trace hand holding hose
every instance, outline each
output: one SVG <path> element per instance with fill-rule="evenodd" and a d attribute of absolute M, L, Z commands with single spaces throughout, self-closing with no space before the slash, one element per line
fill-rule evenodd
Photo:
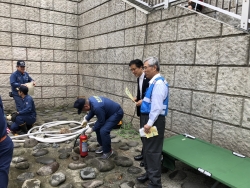
<path fill-rule="evenodd" d="M 90 126 L 85 133 L 86 134 L 90 134 L 94 131 L 93 130 Z"/>
<path fill-rule="evenodd" d="M 82 127 L 85 128 L 88 122 L 85 118 L 84 118 L 81 124 Z"/>

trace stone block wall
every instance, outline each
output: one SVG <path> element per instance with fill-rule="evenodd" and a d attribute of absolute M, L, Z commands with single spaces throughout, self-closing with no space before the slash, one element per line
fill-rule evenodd
<path fill-rule="evenodd" d="M 36 107 L 47 107 L 71 104 L 78 94 L 78 86 L 79 82 L 78 75 L 78 45 L 77 38 L 78 16 L 77 10 L 78 6 L 78 0 L 0 0 L 0 71 L 1 79 L 0 84 L 1 96 L 4 102 L 5 108 L 14 110 L 14 102 L 8 95 L 10 88 L 9 78 L 11 73 L 16 70 L 16 60 L 25 60 L 26 64 L 26 70 L 36 82 L 35 92 L 34 96 Z"/>
<path fill-rule="evenodd" d="M 127 120 L 130 121 L 134 113 L 134 104 L 124 93 L 126 86 L 135 96 L 136 92 L 136 80 L 129 70 L 128 64 L 131 59 L 144 59 L 149 56 L 158 56 L 161 64 L 161 72 L 169 83 L 170 89 L 169 113 L 166 119 L 166 136 L 183 133 L 187 133 L 237 152 L 250 156 L 250 129 L 249 70 L 249 35 L 242 32 L 230 26 L 215 21 L 211 19 L 182 8 L 175 6 L 165 10 L 158 10 L 148 15 L 144 14 L 119 0 L 97 2 L 83 1 L 79 2 L 79 28 L 78 32 L 79 40 L 79 50 L 78 54 L 80 75 L 80 95 L 104 95 L 120 103 L 125 111 Z M 133 120 L 134 124 L 138 129 L 138 120 L 136 116 Z"/>
<path fill-rule="evenodd" d="M 134 127 L 139 128 L 138 117 L 133 117 L 135 110 L 134 104 L 125 94 L 126 87 L 136 96 L 136 79 L 129 70 L 128 63 L 135 58 L 144 59 L 150 56 L 157 56 L 161 64 L 161 72 L 169 83 L 170 89 L 169 113 L 166 119 L 166 136 L 183 133 L 187 133 L 237 152 L 250 156 L 250 118 L 249 41 L 249 35 L 229 26 L 177 6 L 164 10 L 158 10 L 147 15 L 119 0 L 4 0 L 0 0 L 0 92 L 6 108 L 13 109 L 14 104 L 12 99 L 7 95 L 10 90 L 9 81 L 9 76 L 15 69 L 16 60 L 23 59 L 27 64 L 27 70 L 36 81 L 37 85 L 34 98 L 37 107 L 55 107 L 63 105 L 72 105 L 76 96 L 102 95 L 117 101 L 124 109 L 126 122 L 132 120 Z"/>

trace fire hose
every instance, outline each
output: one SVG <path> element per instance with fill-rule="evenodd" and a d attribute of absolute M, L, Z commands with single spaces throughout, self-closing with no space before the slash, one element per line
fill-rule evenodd
<path fill-rule="evenodd" d="M 11 136 L 10 138 L 11 138 L 13 142 L 25 142 L 24 138 L 23 141 L 21 138 L 23 138 L 27 137 L 32 138 L 40 142 L 51 143 L 55 143 L 62 142 L 73 139 L 79 136 L 82 132 L 87 130 L 94 122 L 89 122 L 86 127 L 82 128 L 81 123 L 82 122 L 74 121 L 55 121 L 51 122 L 45 123 L 40 126 L 36 126 L 30 129 L 27 134 L 15 136 Z M 46 131 L 47 128 L 51 128 L 56 126 L 65 124 L 69 124 L 70 123 L 78 124 L 80 125 L 69 129 L 70 133 L 66 133 L 62 134 L 60 133 L 61 131 L 60 130 Z"/>

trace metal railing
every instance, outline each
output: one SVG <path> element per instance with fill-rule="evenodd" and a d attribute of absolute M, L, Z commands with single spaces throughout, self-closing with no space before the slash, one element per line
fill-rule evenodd
<path fill-rule="evenodd" d="M 164 8 L 166 8 L 170 5 L 168 4 L 176 1 L 179 1 L 177 0 L 136 0 L 136 1 L 141 3 L 152 8 L 155 8 L 160 6 L 164 6 Z"/>
<path fill-rule="evenodd" d="M 234 19 L 236 19 L 240 21 L 240 28 L 244 30 L 249 30 L 250 16 L 250 0 L 202 0 L 204 1 L 196 0 L 192 0 L 192 2 L 202 5 L 203 7 L 216 12 L 221 13 L 230 17 Z M 173 2 L 177 2 L 182 0 L 135 0 L 135 1 L 140 3 L 151 8 L 156 8 L 162 6 L 165 8 L 168 8 L 169 4 Z"/>
<path fill-rule="evenodd" d="M 229 1 L 222 0 L 218 1 L 218 0 L 213 1 L 213 3 L 209 0 L 208 2 L 204 2 L 197 0 L 191 0 L 194 2 L 212 10 L 222 13 L 236 19 L 240 20 L 241 23 L 240 26 L 241 29 L 248 30 L 250 21 L 249 19 L 250 17 L 250 4 L 249 0 L 243 0 L 241 5 L 240 6 L 238 0 L 227 0 Z M 241 8 L 241 16 L 239 13 L 239 8 Z"/>

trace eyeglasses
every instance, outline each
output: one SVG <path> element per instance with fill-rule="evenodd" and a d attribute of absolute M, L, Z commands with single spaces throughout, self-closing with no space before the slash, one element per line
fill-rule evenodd
<path fill-rule="evenodd" d="M 154 65 L 150 66 L 143 66 L 143 70 L 145 70 L 150 67 L 153 67 Z"/>

